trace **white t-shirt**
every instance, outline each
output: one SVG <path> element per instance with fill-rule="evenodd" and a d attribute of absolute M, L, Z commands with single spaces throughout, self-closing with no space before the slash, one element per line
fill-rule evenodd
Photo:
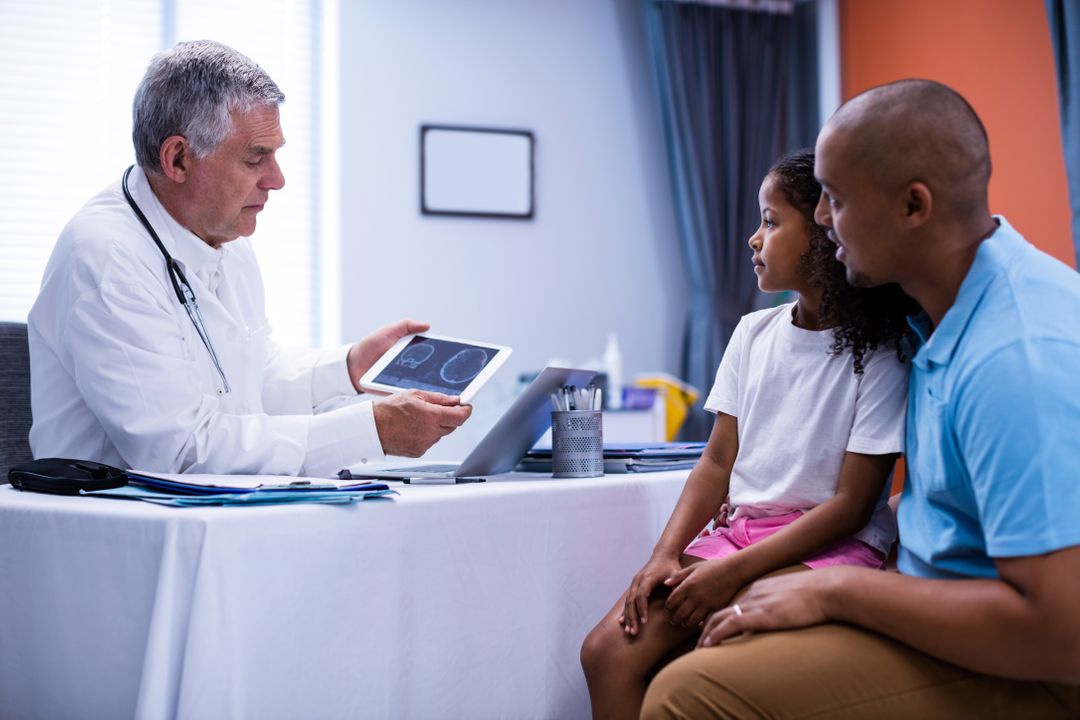
<path fill-rule="evenodd" d="M 119 181 L 90 200 L 62 231 L 46 269 L 40 293 L 29 315 L 33 424 L 29 440 L 34 455 L 87 459 L 146 471 L 330 476 L 342 468 L 384 457 L 371 406 L 353 388 L 346 369 L 347 346 L 326 351 L 281 347 L 273 342 L 265 313 L 262 277 L 250 243 L 245 237 L 212 248 L 173 219 L 156 198 L 141 168 L 130 176 L 130 191 L 193 287 L 208 332 L 232 390 L 227 394 L 208 353 L 170 284 L 163 257 L 124 199 Z M 334 402 L 346 406 L 321 413 Z"/>
<path fill-rule="evenodd" d="M 834 496 L 843 459 L 846 451 L 874 455 L 897 453 L 903 450 L 908 365 L 899 363 L 892 347 L 886 345 L 864 356 L 864 374 L 855 375 L 851 353 L 832 354 L 833 331 L 808 331 L 792 324 L 793 303 L 744 315 L 731 337 L 704 409 L 737 417 L 739 449 L 731 474 L 729 493 L 733 516 L 759 517 L 811 509 Z M 879 550 L 886 551 L 897 536 L 894 517 L 887 505 L 887 486 L 871 521 L 856 537 Z"/>

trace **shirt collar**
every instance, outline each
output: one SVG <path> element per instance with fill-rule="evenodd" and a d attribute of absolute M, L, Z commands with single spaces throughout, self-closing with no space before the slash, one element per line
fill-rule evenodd
<path fill-rule="evenodd" d="M 166 250 L 181 264 L 185 274 L 194 274 L 207 283 L 209 279 L 220 266 L 229 249 L 225 246 L 214 248 L 176 221 L 167 211 L 156 196 L 142 168 L 137 165 L 130 175 L 129 190 L 158 234 Z"/>
<path fill-rule="evenodd" d="M 909 324 L 923 341 L 922 347 L 912 360 L 919 369 L 927 369 L 931 364 L 946 365 L 951 359 L 981 299 L 993 281 L 1001 272 L 1009 267 L 1009 259 L 1025 245 L 1026 241 L 1014 230 L 1004 217 L 993 216 L 998 223 L 997 229 L 980 244 L 973 262 L 964 279 L 954 302 L 945 314 L 937 328 L 933 330 L 925 313 L 909 318 Z"/>

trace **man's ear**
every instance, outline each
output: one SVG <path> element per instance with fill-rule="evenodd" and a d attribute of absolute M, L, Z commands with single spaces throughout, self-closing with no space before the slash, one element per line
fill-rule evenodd
<path fill-rule="evenodd" d="M 187 140 L 184 136 L 174 135 L 165 139 L 160 147 L 159 156 L 163 174 L 172 181 L 178 183 L 184 183 L 191 167 L 192 154 Z"/>
<path fill-rule="evenodd" d="M 905 207 L 904 212 L 905 225 L 912 228 L 925 224 L 930 218 L 933 207 L 933 197 L 930 188 L 924 183 L 920 181 L 913 181 L 906 187 L 904 198 Z"/>

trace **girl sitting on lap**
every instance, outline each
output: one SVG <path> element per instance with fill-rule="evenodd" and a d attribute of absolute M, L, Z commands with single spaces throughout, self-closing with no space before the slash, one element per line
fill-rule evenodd
<path fill-rule="evenodd" d="M 769 573 L 794 566 L 808 569 L 840 564 L 882 567 L 896 533 L 885 486 L 903 444 L 907 365 L 900 349 L 907 316 L 918 308 L 896 285 L 861 290 L 850 286 L 825 229 L 812 220 L 822 190 L 813 175 L 813 152 L 801 151 L 781 159 L 766 176 L 759 191 L 761 225 L 748 242 L 761 291 L 797 293 L 796 301 L 743 316 L 729 341 L 705 407 L 717 416 L 706 450 L 689 477 L 671 517 L 648 562 L 633 578 L 627 591 L 585 639 L 581 655 L 595 718 L 638 717 L 648 678 L 661 662 L 692 646 L 707 615 L 729 604 L 740 589 Z M 709 532 L 698 535 L 723 506 L 731 513 Z"/>

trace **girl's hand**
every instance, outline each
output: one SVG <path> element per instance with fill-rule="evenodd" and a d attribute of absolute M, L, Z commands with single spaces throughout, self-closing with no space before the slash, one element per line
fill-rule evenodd
<path fill-rule="evenodd" d="M 720 507 L 712 521 L 712 527 L 714 528 L 724 527 L 728 525 L 729 511 L 729 503 L 726 498 L 724 502 Z"/>
<path fill-rule="evenodd" d="M 639 633 L 640 625 L 647 623 L 647 611 L 649 598 L 655 587 L 682 569 L 677 555 L 654 555 L 634 577 L 629 588 L 624 597 L 624 609 L 618 620 L 628 635 L 635 636 Z"/>
<path fill-rule="evenodd" d="M 715 559 L 694 564 L 675 573 L 664 581 L 665 586 L 674 588 L 665 603 L 672 624 L 679 625 L 688 628 L 696 628 L 701 626 L 710 613 L 725 606 L 744 583 L 732 569 L 726 559 Z"/>

